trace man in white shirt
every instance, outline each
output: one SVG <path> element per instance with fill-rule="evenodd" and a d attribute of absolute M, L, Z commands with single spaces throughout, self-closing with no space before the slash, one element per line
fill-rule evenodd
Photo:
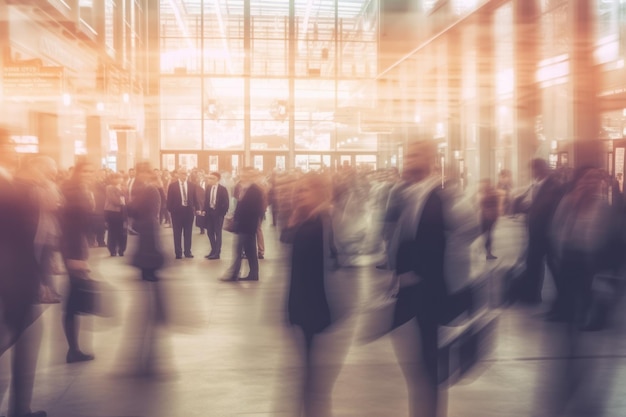
<path fill-rule="evenodd" d="M 182 167 L 177 170 L 178 176 L 178 180 L 172 182 L 168 188 L 167 201 L 167 207 L 171 214 L 176 259 L 181 259 L 183 255 L 187 258 L 194 258 L 191 251 L 194 214 L 198 209 L 196 201 L 196 192 L 194 184 L 188 181 L 187 169 Z M 182 246 L 181 244 L 181 238 L 185 238 Z"/>

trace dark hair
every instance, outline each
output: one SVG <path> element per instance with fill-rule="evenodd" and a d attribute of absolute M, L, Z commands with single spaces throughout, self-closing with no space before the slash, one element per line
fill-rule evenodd
<path fill-rule="evenodd" d="M 209 176 L 210 175 L 217 177 L 218 181 L 221 179 L 221 174 L 218 172 L 210 172 Z"/>

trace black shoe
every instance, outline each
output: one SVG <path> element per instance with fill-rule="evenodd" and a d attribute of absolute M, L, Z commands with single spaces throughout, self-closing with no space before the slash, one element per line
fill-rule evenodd
<path fill-rule="evenodd" d="M 498 258 L 492 254 L 487 254 L 486 256 L 486 260 L 494 260 Z"/>
<path fill-rule="evenodd" d="M 230 282 L 234 282 L 238 281 L 238 278 L 236 277 L 224 277 L 219 279 L 221 280 L 219 281 Z"/>
<path fill-rule="evenodd" d="M 206 259 L 211 259 L 211 258 L 213 255 L 214 254 L 209 254 L 203 257 Z"/>
<path fill-rule="evenodd" d="M 176 259 L 182 259 L 182 255 L 176 255 Z"/>
<path fill-rule="evenodd" d="M 80 351 L 72 352 L 74 351 L 69 351 L 67 354 L 66 358 L 66 362 L 68 363 L 72 363 L 90 361 L 95 359 L 94 355 L 88 354 L 86 354 Z"/>
<path fill-rule="evenodd" d="M 248 275 L 248 276 L 240 278 L 240 280 L 245 281 L 257 281 L 259 280 L 258 276 L 252 276 L 252 277 Z"/>
<path fill-rule="evenodd" d="M 260 254 L 258 254 L 258 259 L 264 259 L 264 255 Z"/>
<path fill-rule="evenodd" d="M 191 254 L 185 254 L 185 258 L 193 258 L 195 257 Z"/>
<path fill-rule="evenodd" d="M 385 270 L 389 269 L 388 268 L 388 267 L 387 263 L 383 263 L 376 265 L 376 269 Z"/>
<path fill-rule="evenodd" d="M 111 253 L 110 254 L 111 257 L 115 257 L 117 255 L 113 252 Z"/>
<path fill-rule="evenodd" d="M 124 256 L 124 252 L 119 252 L 119 254 L 118 255 L 123 257 Z"/>
<path fill-rule="evenodd" d="M 207 258 L 207 259 L 212 260 L 218 260 L 220 259 L 220 255 L 216 254 L 212 254 L 214 255 L 209 255 Z"/>

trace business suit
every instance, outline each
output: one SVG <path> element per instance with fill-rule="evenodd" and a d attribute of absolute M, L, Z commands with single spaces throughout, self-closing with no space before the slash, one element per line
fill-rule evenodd
<path fill-rule="evenodd" d="M 225 216 L 229 208 L 229 195 L 227 189 L 223 186 L 219 184 L 215 184 L 206 188 L 204 204 L 205 220 L 205 226 L 207 231 L 207 235 L 210 241 L 211 249 L 210 257 L 212 255 L 219 258 L 221 252 L 222 242 L 222 229 Z M 212 207 L 211 200 L 214 191 L 215 197 L 214 207 Z"/>
<path fill-rule="evenodd" d="M 167 203 L 168 210 L 171 214 L 172 224 L 174 238 L 175 254 L 178 259 L 183 256 L 183 246 L 181 246 L 181 238 L 184 238 L 184 254 L 187 258 L 193 256 L 191 252 L 194 215 L 197 208 L 195 186 L 194 184 L 188 181 L 182 182 L 179 180 L 173 182 L 168 186 Z M 186 201 L 183 201 L 183 196 L 181 192 L 181 186 L 186 187 Z"/>

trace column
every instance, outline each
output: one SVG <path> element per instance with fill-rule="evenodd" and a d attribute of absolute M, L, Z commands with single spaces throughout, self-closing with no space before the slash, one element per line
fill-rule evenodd
<path fill-rule="evenodd" d="M 598 89 L 599 71 L 593 62 L 594 36 L 593 30 L 594 18 L 593 8 L 596 3 L 590 0 L 577 0 L 569 3 L 571 20 L 570 35 L 571 42 L 570 51 L 570 76 L 572 89 L 573 123 L 573 153 L 574 167 L 587 166 L 603 167 L 603 160 L 602 143 L 598 137 L 600 126 L 600 119 L 597 95 Z"/>
<path fill-rule="evenodd" d="M 514 102 L 516 111 L 515 126 L 515 135 L 513 139 L 513 159 L 512 164 L 513 174 L 517 173 L 516 185 L 525 184 L 531 180 L 531 176 L 529 162 L 533 157 L 539 145 L 535 129 L 536 120 L 541 111 L 540 91 L 535 79 L 538 59 L 538 43 L 541 39 L 538 35 L 540 28 L 538 19 L 539 15 L 536 2 L 525 0 L 514 0 L 515 49 L 514 69 L 516 86 L 515 90 L 516 94 Z"/>
<path fill-rule="evenodd" d="M 459 174 L 459 162 L 455 155 L 460 154 L 462 149 L 461 132 L 460 121 L 461 123 L 461 104 L 462 84 L 463 70 L 462 72 L 463 59 L 461 43 L 461 36 L 459 30 L 450 30 L 446 36 L 448 65 L 447 75 L 447 102 L 449 118 L 448 125 L 446 159 L 447 164 L 446 168 L 446 176 L 450 178 L 458 178 Z"/>
<path fill-rule="evenodd" d="M 104 156 L 102 139 L 103 137 L 103 133 L 102 118 L 99 116 L 87 116 L 86 121 L 86 139 L 87 155 L 88 161 L 96 167 L 102 167 L 103 165 L 102 160 Z"/>
<path fill-rule="evenodd" d="M 146 14 L 147 29 L 145 32 L 146 39 L 145 56 L 146 67 L 144 85 L 144 103 L 145 119 L 144 142 L 148 149 L 148 159 L 154 167 L 160 167 L 160 150 L 161 146 L 160 133 L 160 63 L 160 25 L 159 0 L 146 0 L 146 6 L 144 10 Z"/>
<path fill-rule="evenodd" d="M 250 0 L 244 0 L 243 4 L 244 8 L 244 30 L 243 34 L 244 62 L 244 159 L 242 167 L 251 166 L 253 165 L 250 149 L 251 149 L 251 90 L 251 56 L 252 52 L 251 47 L 251 19 Z"/>
<path fill-rule="evenodd" d="M 8 13 L 8 7 L 5 0 L 0 0 L 0 106 L 2 106 L 4 101 L 3 84 L 3 72 L 5 64 L 10 61 L 10 50 L 9 27 L 10 23 Z M 0 114 L 0 123 L 4 124 L 8 121 Z"/>
<path fill-rule="evenodd" d="M 288 147 L 289 151 L 286 163 L 286 169 L 292 169 L 295 165 L 295 69 L 297 40 L 296 35 L 295 8 L 295 0 L 289 0 L 288 35 L 288 92 L 288 106 L 287 110 L 288 120 Z M 337 59 L 337 53 L 334 58 Z"/>
<path fill-rule="evenodd" d="M 478 98 L 478 112 L 477 145 L 479 176 L 476 181 L 482 178 L 490 178 L 493 168 L 493 158 L 492 151 L 495 137 L 494 128 L 494 100 L 495 94 L 494 81 L 494 52 L 493 16 L 491 11 L 483 9 L 476 16 L 478 29 L 476 37 L 477 63 Z"/>

